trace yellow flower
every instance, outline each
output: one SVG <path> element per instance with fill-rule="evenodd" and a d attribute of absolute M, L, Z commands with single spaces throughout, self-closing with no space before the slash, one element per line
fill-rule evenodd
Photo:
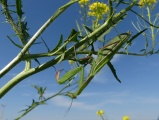
<path fill-rule="evenodd" d="M 138 4 L 142 7 L 146 6 L 145 5 L 149 6 L 153 6 L 151 5 L 157 2 L 156 0 L 140 0 Z"/>
<path fill-rule="evenodd" d="M 95 113 L 99 116 L 100 116 L 104 114 L 104 111 L 103 110 L 99 110 Z"/>
<path fill-rule="evenodd" d="M 69 60 L 67 61 L 71 64 L 76 61 L 73 60 Z"/>
<path fill-rule="evenodd" d="M 79 0 L 79 3 L 82 8 L 83 6 L 88 4 L 89 0 Z"/>
<path fill-rule="evenodd" d="M 124 116 L 122 120 L 130 120 L 129 116 Z"/>
<path fill-rule="evenodd" d="M 108 8 L 107 4 L 99 2 L 95 2 L 89 5 L 89 10 L 88 15 L 91 16 L 96 17 L 98 19 L 102 19 L 103 17 L 103 15 L 107 14 L 109 10 L 109 6 Z"/>

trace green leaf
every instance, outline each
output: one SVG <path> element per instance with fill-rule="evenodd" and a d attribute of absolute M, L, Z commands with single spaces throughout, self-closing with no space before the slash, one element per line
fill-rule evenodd
<path fill-rule="evenodd" d="M 8 36 L 7 36 L 12 43 L 17 47 L 21 49 L 24 48 L 22 46 L 16 43 Z"/>
<path fill-rule="evenodd" d="M 127 15 L 128 14 L 122 14 L 120 17 L 116 18 L 114 17 L 112 21 L 112 26 L 101 35 L 97 38 L 100 42 L 104 42 L 105 40 L 105 38 L 104 38 L 106 34 L 108 34 L 115 26 L 119 24 L 119 22 L 121 22 Z"/>
<path fill-rule="evenodd" d="M 116 71 L 114 67 L 111 63 L 112 62 L 108 62 L 107 65 L 108 65 L 110 69 L 117 81 L 121 83 L 121 82 L 116 73 Z"/>
<path fill-rule="evenodd" d="M 80 36 L 82 36 L 82 31 L 80 27 L 80 26 L 76 20 L 76 25 L 79 32 Z"/>
<path fill-rule="evenodd" d="M 44 40 L 42 39 L 44 38 L 41 38 L 44 44 L 48 51 L 49 53 L 50 50 L 48 46 Z"/>
<path fill-rule="evenodd" d="M 27 22 L 26 22 L 23 20 L 21 20 L 19 24 L 20 29 L 23 34 L 23 38 L 25 41 L 26 43 L 30 37 L 29 33 L 28 32 L 29 29 L 27 27 Z"/>
<path fill-rule="evenodd" d="M 40 87 L 36 85 L 30 85 L 33 86 L 38 92 L 40 89 Z"/>
<path fill-rule="evenodd" d="M 45 92 L 46 88 L 45 86 L 45 88 L 37 86 L 38 85 L 31 85 L 38 91 L 39 97 L 40 102 L 42 99 L 45 99 L 43 96 Z"/>
<path fill-rule="evenodd" d="M 118 3 L 115 8 L 117 8 L 120 4 L 121 2 L 122 4 L 123 0 L 118 0 Z"/>
<path fill-rule="evenodd" d="M 19 17 L 20 18 L 22 18 L 22 16 L 24 13 L 22 11 L 22 0 L 16 0 L 16 10 Z"/>
<path fill-rule="evenodd" d="M 58 49 L 61 45 L 63 42 L 63 34 L 62 36 L 61 34 L 60 39 L 56 47 L 52 50 L 51 51 L 51 52 L 55 52 L 57 49 L 58 51 Z"/>
<path fill-rule="evenodd" d="M 135 39 L 141 34 L 147 30 L 147 28 L 139 32 L 133 36 L 132 37 L 127 43 L 128 45 L 132 43 L 131 42 Z"/>
<path fill-rule="evenodd" d="M 94 32 L 93 31 L 93 30 L 88 27 L 89 26 L 83 25 L 85 29 L 86 30 L 90 33 Z"/>
<path fill-rule="evenodd" d="M 69 40 L 71 42 L 78 42 L 77 37 L 79 33 L 80 32 L 78 32 L 74 29 L 73 28 L 67 40 L 65 41 Z"/>
<path fill-rule="evenodd" d="M 36 58 L 34 59 L 36 63 L 37 62 L 40 66 L 40 63 L 38 59 Z"/>

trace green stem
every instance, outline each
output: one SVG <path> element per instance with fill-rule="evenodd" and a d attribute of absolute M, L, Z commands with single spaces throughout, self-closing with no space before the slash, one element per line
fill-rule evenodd
<path fill-rule="evenodd" d="M 108 17 L 111 17 L 113 13 L 113 5 L 111 0 L 108 0 L 109 6 L 109 13 Z"/>
<path fill-rule="evenodd" d="M 20 119 L 24 116 L 30 112 L 38 106 L 43 104 L 47 101 L 53 98 L 53 97 L 57 97 L 56 96 L 61 94 L 62 91 L 68 87 L 69 86 L 66 86 L 63 88 L 57 93 L 39 102 L 36 102 L 34 103 L 30 106 L 29 107 L 26 111 L 16 118 L 15 120 L 19 120 Z"/>
<path fill-rule="evenodd" d="M 129 10 L 137 15 L 146 22 L 146 23 L 155 28 L 159 28 L 159 26 L 157 26 L 153 24 L 148 21 L 142 16 L 133 10 L 131 9 Z"/>
<path fill-rule="evenodd" d="M 103 120 L 104 120 L 104 119 L 103 115 L 100 115 L 102 119 Z"/>
<path fill-rule="evenodd" d="M 152 46 L 152 52 L 154 52 L 155 43 L 155 39 L 154 28 L 153 26 L 150 26 L 151 32 Z M 151 13 L 151 12 L 149 7 L 147 7 L 148 17 L 149 23 L 152 24 L 151 16 L 152 18 Z"/>
<path fill-rule="evenodd" d="M 32 68 L 26 71 L 24 71 L 19 74 L 11 80 L 5 85 L 0 89 L 0 98 L 1 98 L 11 89 L 17 84 L 23 80 L 24 79 L 34 74 L 39 72 L 52 66 L 56 64 L 57 64 L 60 59 L 62 55 L 57 56 L 56 58 L 49 61 L 35 68 Z M 71 51 L 72 53 L 74 50 L 74 48 L 79 48 L 79 47 L 85 43 L 97 34 L 99 31 L 96 30 L 87 37 L 86 37 L 80 41 L 80 42 L 75 45 L 75 47 L 74 46 L 67 50 L 65 54 L 66 54 L 67 57 Z M 101 27 L 104 29 L 104 28 L 102 25 Z M 109 23 L 105 24 L 106 25 Z M 100 28 L 99 30 L 101 30 Z"/>
<path fill-rule="evenodd" d="M 30 76 L 46 69 L 58 63 L 62 56 L 63 57 L 64 52 L 62 55 L 59 55 L 55 58 L 35 68 L 32 68 L 26 71 L 24 71 L 19 74 L 11 80 L 5 85 L 0 89 L 0 98 L 1 98 L 11 89 L 17 84 L 26 78 Z M 110 26 L 110 23 L 113 22 L 109 20 L 112 18 L 109 18 L 106 22 L 97 29 L 84 38 L 78 42 L 73 46 L 72 47 L 65 51 L 65 57 L 69 56 L 70 52 L 74 52 L 74 48 L 78 49 L 80 47 L 84 44 L 93 39 L 94 40 L 93 43 L 96 39 L 94 38 L 98 38 L 100 36 L 112 27 L 112 23 Z M 120 20 L 119 18 L 134 6 L 137 1 L 134 1 L 131 5 L 124 9 L 119 13 L 118 13 L 114 16 L 115 18 Z M 17 59 L 16 62 L 21 60 L 21 56 L 22 56 L 21 54 L 19 58 L 19 55 Z M 29 44 L 30 41 L 27 43 L 29 47 L 30 42 Z M 26 46 L 25 46 L 23 51 L 24 51 Z M 13 65 L 15 64 L 10 64 Z M 2 71 L 1 74 L 2 76 Z"/>
<path fill-rule="evenodd" d="M 47 54 L 49 53 L 42 53 L 40 54 L 32 54 L 26 55 L 22 57 L 22 60 L 32 59 L 45 57 L 49 57 L 51 56 Z M 143 53 L 144 54 L 138 53 L 134 53 L 128 52 L 130 53 L 124 52 L 118 52 L 115 54 L 124 54 L 122 55 L 126 54 L 125 55 L 140 56 L 146 56 L 150 54 L 151 54 L 151 52 Z M 91 51 L 87 50 L 89 51 L 77 51 L 76 53 L 77 55 L 82 54 L 92 54 L 97 55 L 98 53 L 98 51 Z M 64 52 L 56 52 L 58 53 L 54 54 L 54 56 L 60 55 Z M 70 55 L 74 55 L 75 53 L 74 52 L 70 52 Z M 69 56 L 68 58 L 65 60 L 69 60 Z"/>
<path fill-rule="evenodd" d="M 56 52 L 58 53 L 51 55 L 53 54 L 46 53 L 32 54 L 28 54 L 23 56 L 22 59 L 23 60 L 32 59 L 44 57 L 48 57 L 60 55 L 64 52 Z M 77 51 L 76 54 L 92 54 L 97 55 L 98 53 L 98 51 L 92 51 L 87 50 L 83 51 Z M 75 54 L 75 52 L 70 52 L 70 56 Z M 69 59 L 69 58 L 70 57 L 66 58 Z"/>
<path fill-rule="evenodd" d="M 62 13 L 71 5 L 78 1 L 79 0 L 72 0 L 66 4 L 58 9 L 55 13 L 55 14 L 52 15 L 50 19 L 47 20 L 44 24 L 33 36 L 29 41 L 20 52 L 13 60 L 0 71 L 0 78 L 2 77 L 14 67 L 21 61 L 21 58 L 28 50 L 36 40 L 45 30 L 58 16 Z"/>

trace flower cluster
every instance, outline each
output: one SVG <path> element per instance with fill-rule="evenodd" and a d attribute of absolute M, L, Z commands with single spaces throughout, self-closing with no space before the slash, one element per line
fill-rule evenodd
<path fill-rule="evenodd" d="M 129 116 L 124 116 L 122 120 L 130 120 Z"/>
<path fill-rule="evenodd" d="M 99 2 L 95 2 L 93 3 L 89 6 L 89 10 L 88 15 L 91 16 L 96 17 L 98 19 L 102 19 L 103 17 L 103 15 L 107 14 L 109 10 L 109 6 L 108 8 L 107 4 Z"/>
<path fill-rule="evenodd" d="M 100 116 L 104 114 L 104 111 L 103 110 L 99 110 L 95 113 L 99 116 Z"/>
<path fill-rule="evenodd" d="M 79 0 L 79 3 L 82 8 L 83 6 L 88 4 L 89 2 L 89 0 Z"/>
<path fill-rule="evenodd" d="M 148 6 L 152 6 L 152 4 L 156 3 L 156 0 L 140 0 L 139 3 L 140 6 L 143 7 L 146 5 Z"/>

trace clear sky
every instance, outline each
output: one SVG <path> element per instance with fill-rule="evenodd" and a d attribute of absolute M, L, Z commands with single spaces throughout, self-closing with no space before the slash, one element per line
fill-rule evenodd
<path fill-rule="evenodd" d="M 65 117 L 65 114 L 69 107 L 71 103 L 71 99 L 63 96 L 59 96 L 50 100 L 47 105 L 40 106 L 21 119 L 24 120 L 97 120 L 96 111 L 100 109 L 104 109 L 105 113 L 104 117 L 110 120 L 121 120 L 124 115 L 130 116 L 131 120 L 157 120 L 159 113 L 159 65 L 158 61 L 159 57 L 158 55 L 154 55 L 143 57 L 139 57 L 123 55 L 116 55 L 112 60 L 112 62 L 117 71 L 117 73 L 120 78 L 122 83 L 117 82 L 107 66 L 103 68 L 101 72 L 94 78 L 90 84 L 77 99 L 74 100 L 71 109 Z M 57 92 L 62 87 L 56 83 L 55 76 L 55 71 L 53 68 L 49 68 L 49 69 L 26 79 L 14 88 L 6 95 L 0 101 L 0 105 L 4 104 L 5 108 L 3 118 L 3 120 L 12 120 L 18 116 L 20 111 L 26 108 L 26 106 L 31 104 L 32 99 L 38 99 L 37 91 L 30 85 L 35 84 L 42 86 L 47 86 L 47 90 L 45 96 L 48 96 Z M 23 10 L 25 11 L 26 20 L 28 21 L 29 32 L 32 36 L 44 22 L 55 12 L 57 8 L 67 2 L 63 0 L 58 1 L 52 0 L 24 0 Z M 67 37 L 72 28 L 76 28 L 75 20 L 80 20 L 79 8 L 78 3 L 72 6 L 50 26 L 42 36 L 44 40 L 48 43 L 50 48 L 56 45 L 59 39 L 61 34 L 64 34 L 64 37 Z M 0 69 L 2 69 L 19 52 L 19 49 L 12 45 L 6 36 L 13 34 L 12 29 L 8 24 L 4 23 L 4 19 L 1 14 L 0 19 L 1 19 L 0 36 L 0 56 L 1 54 L 0 63 Z M 136 18 L 130 14 L 129 13 L 130 17 L 125 20 L 130 22 L 121 23 L 117 29 L 121 32 L 125 32 L 129 30 L 135 34 L 136 32 L 132 25 L 131 26 L 130 21 L 136 22 Z M 6 76 L 0 79 L 0 87 L 1 87 L 21 70 L 22 70 L 23 64 L 21 64 L 9 72 Z M 131 47 L 129 51 L 138 51 L 144 47 L 144 38 L 142 37 L 135 40 Z M 48 51 L 43 44 L 37 45 L 32 49 L 32 53 L 40 51 Z M 70 66 L 65 66 L 65 64 L 61 64 L 62 68 L 69 69 Z M 0 113 L 2 110 L 2 106 L 0 106 Z M 15 42 L 18 39 L 14 38 Z M 39 41 L 41 41 L 39 37 Z"/>

